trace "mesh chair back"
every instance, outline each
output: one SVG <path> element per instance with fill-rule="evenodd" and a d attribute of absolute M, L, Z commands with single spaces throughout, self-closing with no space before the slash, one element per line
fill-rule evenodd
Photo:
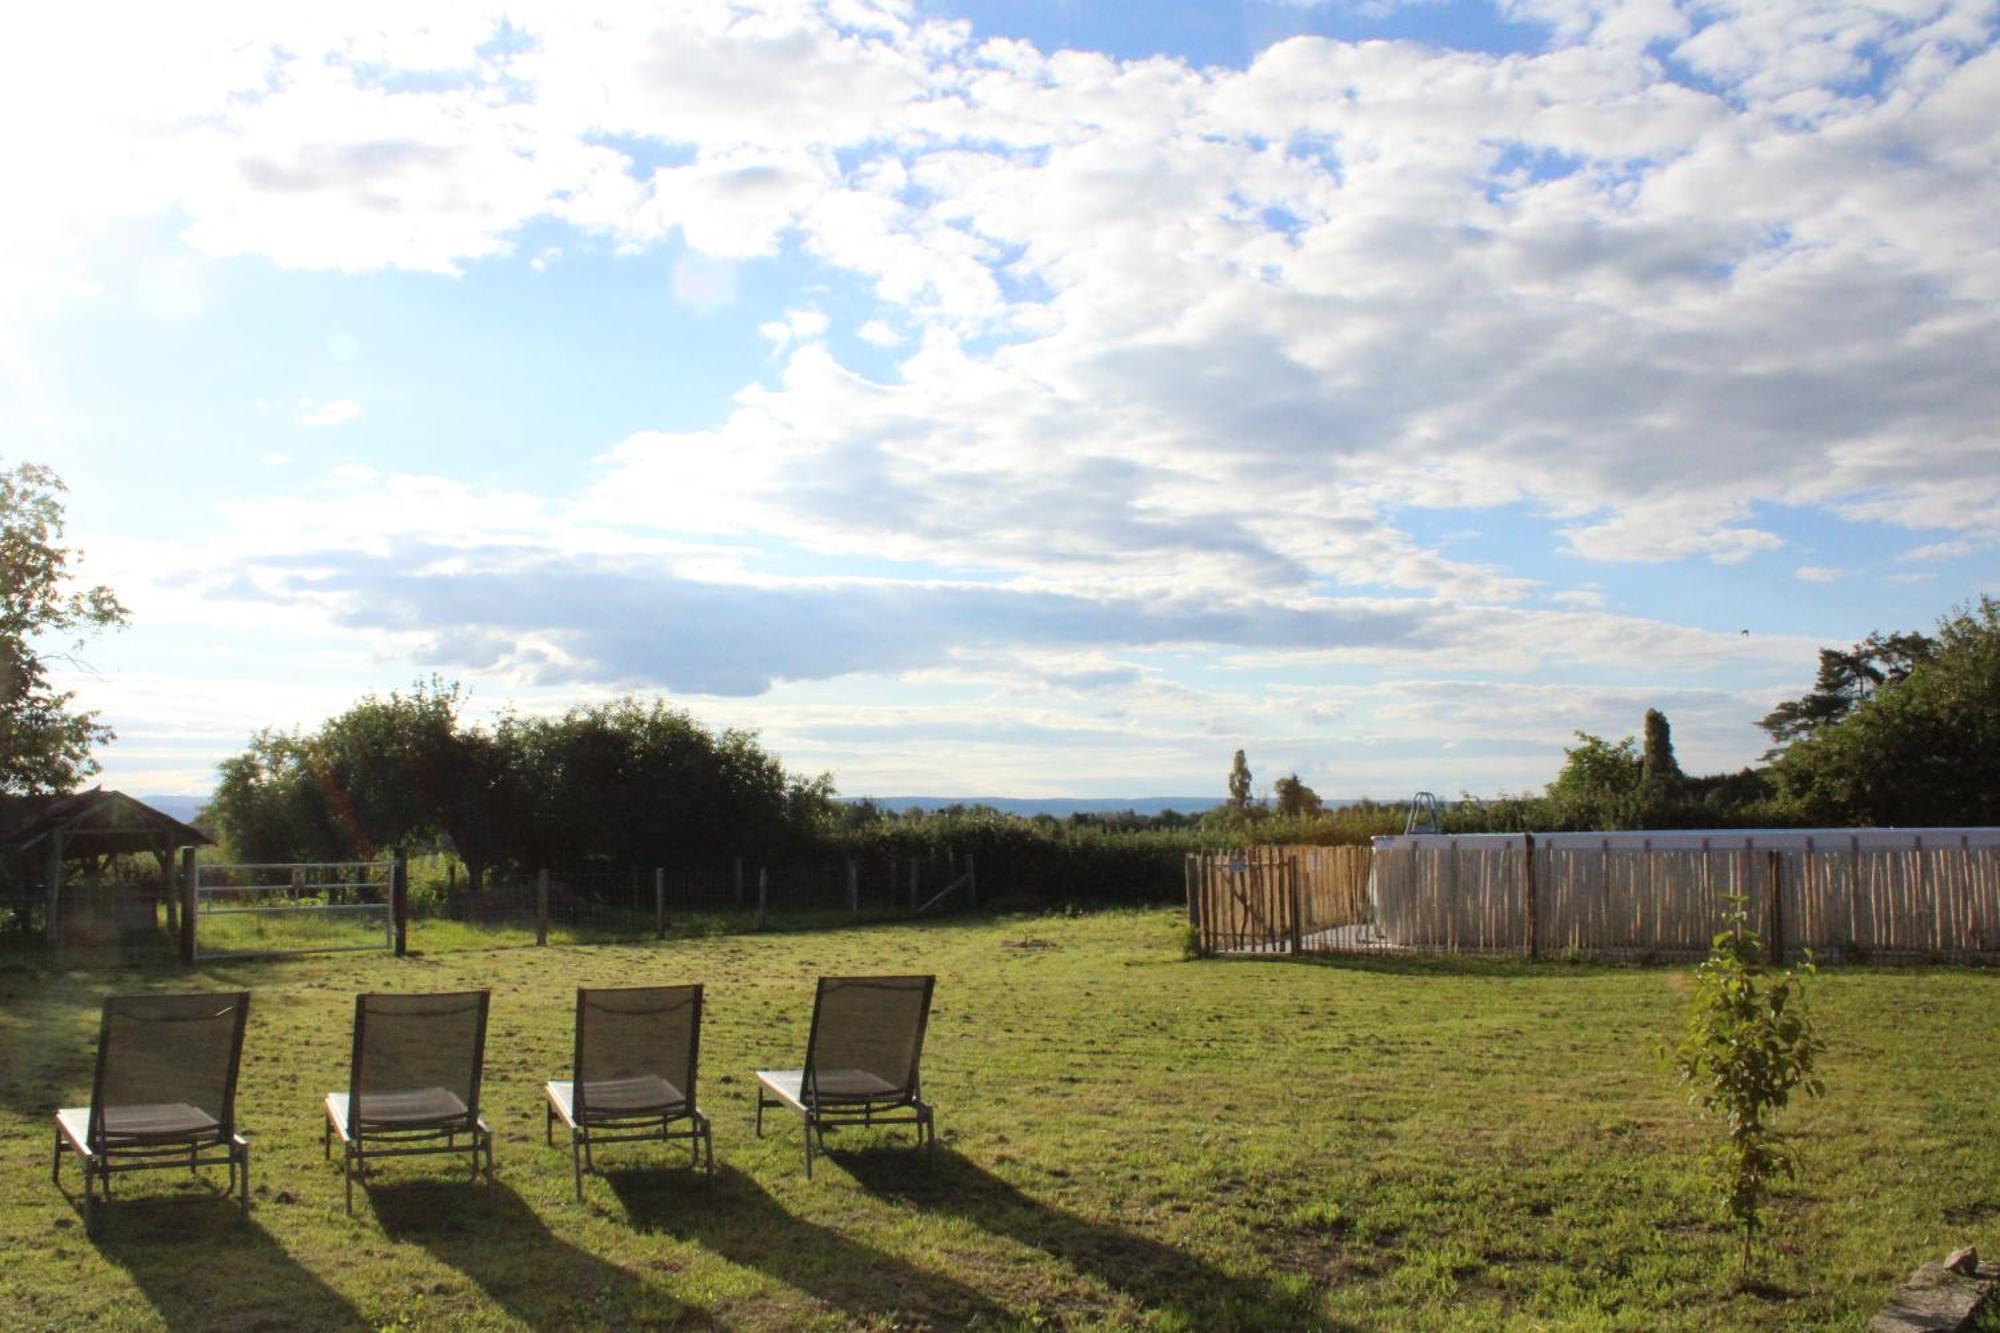
<path fill-rule="evenodd" d="M 349 1106 L 349 1129 L 395 1127 L 407 1114 L 392 1118 L 369 1113 L 371 1093 L 384 1109 L 392 1104 L 390 1095 L 442 1091 L 457 1103 L 431 1097 L 420 1104 L 439 1112 L 426 1118 L 437 1125 L 454 1120 L 469 1128 L 477 1119 L 489 991 L 422 994 L 361 994 L 356 996 Z"/>
<path fill-rule="evenodd" d="M 935 978 L 926 976 L 824 977 L 819 982 L 803 1081 L 805 1096 L 812 1101 L 911 1099 L 918 1095 L 920 1059 Z"/>
<path fill-rule="evenodd" d="M 702 999 L 701 985 L 577 990 L 574 1103 L 579 1120 L 591 1118 L 593 1092 L 598 1096 L 597 1112 L 607 1116 L 640 1109 L 657 1111 L 691 1103 L 694 1096 Z M 671 1087 L 671 1093 L 649 1082 L 658 1079 Z"/>
<path fill-rule="evenodd" d="M 160 1138 L 226 1141 L 234 1131 L 233 1105 L 249 999 L 248 992 L 107 997 L 103 1007 L 88 1129 L 89 1144 L 97 1151 L 110 1144 L 145 1140 L 149 1124 Z M 181 1108 L 178 1114 L 130 1115 L 132 1108 Z"/>

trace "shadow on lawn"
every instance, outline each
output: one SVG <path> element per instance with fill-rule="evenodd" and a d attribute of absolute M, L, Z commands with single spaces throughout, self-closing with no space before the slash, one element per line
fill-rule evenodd
<path fill-rule="evenodd" d="M 635 1227 L 698 1243 L 716 1255 L 757 1270 L 864 1322 L 894 1314 L 917 1325 L 963 1326 L 978 1321 L 1001 1324 L 1009 1317 L 1006 1308 L 978 1290 L 789 1212 L 753 1178 L 720 1165 L 712 1189 L 690 1183 L 685 1173 L 638 1170 L 607 1172 L 604 1176 Z"/>
<path fill-rule="evenodd" d="M 1633 970 L 1639 962 L 1615 960 L 1577 961 L 1545 958 L 1534 962 L 1520 956 L 1496 956 L 1461 954 L 1349 953 L 1308 953 L 1300 955 L 1239 955 L 1215 960 L 1230 963 L 1270 962 L 1392 976 L 1445 976 L 1497 980 L 1544 980 L 1559 976 Z"/>
<path fill-rule="evenodd" d="M 1283 1291 L 1267 1281 L 1232 1274 L 1201 1258 L 1123 1227 L 1083 1218 L 1036 1199 L 956 1153 L 940 1150 L 934 1170 L 926 1168 L 922 1156 L 900 1147 L 875 1147 L 829 1154 L 869 1192 L 928 1210 L 960 1216 L 986 1231 L 1041 1250 L 1149 1309 L 1181 1313 L 1193 1328 L 1212 1329 L 1339 1328 L 1313 1307 L 1310 1295 Z"/>
<path fill-rule="evenodd" d="M 128 1271 L 164 1325 L 173 1330 L 228 1328 L 295 1328 L 342 1329 L 375 1327 L 347 1299 L 297 1262 L 259 1224 L 243 1218 L 233 1203 L 203 1191 L 198 1198 L 137 1201 L 100 1205 L 97 1247 L 106 1260 Z"/>
<path fill-rule="evenodd" d="M 442 1263 L 463 1273 L 494 1303 L 531 1327 L 707 1325 L 715 1322 L 707 1312 L 682 1302 L 663 1286 L 645 1281 L 638 1273 L 606 1261 L 553 1232 L 521 1197 L 501 1181 L 476 1186 L 461 1182 L 425 1181 L 405 1184 L 370 1184 L 368 1194 L 377 1221 L 391 1238 L 423 1247 Z"/>

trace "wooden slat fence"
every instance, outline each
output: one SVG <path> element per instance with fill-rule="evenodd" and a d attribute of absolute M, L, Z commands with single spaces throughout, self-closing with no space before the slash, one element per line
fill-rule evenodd
<path fill-rule="evenodd" d="M 2000 831 L 1833 830 L 1761 834 L 1447 835 L 1385 840 L 1376 850 L 1372 888 L 1379 939 L 1368 947 L 1437 952 L 1524 952 L 1533 956 L 1684 957 L 1705 955 L 1734 898 L 1742 898 L 1751 921 L 1780 957 L 1795 957 L 1809 948 L 1819 957 L 2000 960 Z"/>
<path fill-rule="evenodd" d="M 1362 925 L 1372 922 L 1368 885 L 1372 851 L 1368 846 L 1320 846 L 1313 845 L 1277 849 L 1290 852 L 1298 867 L 1302 933 L 1308 937 L 1325 930 Z M 1305 944 L 1312 948 L 1310 937 Z"/>
<path fill-rule="evenodd" d="M 1375 922 L 1381 940 L 1370 947 L 1460 953 L 1519 953 L 1528 951 L 1525 840 L 1517 835 L 1422 838 L 1385 856 L 1379 847 L 1373 857 Z"/>

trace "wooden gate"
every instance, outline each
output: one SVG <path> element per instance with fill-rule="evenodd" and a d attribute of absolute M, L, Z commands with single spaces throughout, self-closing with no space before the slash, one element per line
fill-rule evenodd
<path fill-rule="evenodd" d="M 1296 860 L 1286 848 L 1264 847 L 1241 851 L 1188 853 L 1185 866 L 1190 921 L 1197 930 L 1202 954 L 1299 952 L 1302 928 L 1299 868 Z"/>

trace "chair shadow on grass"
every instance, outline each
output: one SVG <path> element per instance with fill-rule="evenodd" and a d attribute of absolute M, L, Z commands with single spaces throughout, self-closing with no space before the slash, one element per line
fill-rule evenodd
<path fill-rule="evenodd" d="M 97 1234 L 92 1238 L 103 1258 L 128 1272 L 164 1326 L 173 1330 L 202 1330 L 220 1327 L 362 1329 L 375 1327 L 342 1295 L 296 1261 L 254 1218 L 245 1219 L 233 1201 L 202 1190 L 184 1198 L 121 1200 L 99 1205 Z"/>
<path fill-rule="evenodd" d="M 870 1146 L 832 1152 L 828 1156 L 871 1193 L 928 1211 L 961 1217 L 987 1232 L 1042 1251 L 1147 1309 L 1181 1315 L 1189 1327 L 1208 1329 L 1340 1328 L 1317 1309 L 1308 1290 L 1287 1291 L 1265 1280 L 1231 1273 L 1200 1257 L 1125 1227 L 1082 1217 L 1037 1199 L 946 1147 L 939 1150 L 934 1169 L 927 1169 L 922 1156 L 900 1146 Z"/>
<path fill-rule="evenodd" d="M 714 1322 L 708 1313 L 677 1298 L 670 1289 L 604 1259 L 551 1231 L 526 1201 L 501 1180 L 472 1185 L 458 1179 L 384 1183 L 376 1180 L 367 1189 L 377 1222 L 392 1239 L 419 1246 L 472 1281 L 489 1300 L 531 1327 L 700 1325 Z"/>
<path fill-rule="evenodd" d="M 790 1212 L 750 1176 L 720 1163 L 712 1187 L 693 1184 L 685 1172 L 646 1170 L 606 1171 L 603 1177 L 624 1208 L 631 1226 L 699 1244 L 722 1258 L 763 1273 L 861 1321 L 894 1313 L 917 1326 L 960 1327 L 975 1323 L 1008 1323 L 1010 1313 L 1001 1302 L 940 1272 L 922 1268 L 835 1229 L 807 1221 Z"/>

